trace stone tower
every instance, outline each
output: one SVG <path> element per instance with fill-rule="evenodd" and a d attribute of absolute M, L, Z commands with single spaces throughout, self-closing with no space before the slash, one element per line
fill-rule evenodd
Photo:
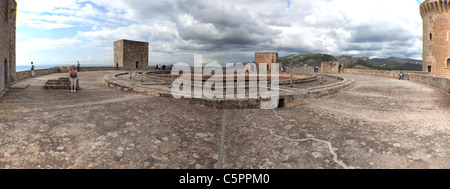
<path fill-rule="evenodd" d="M 114 67 L 118 66 L 119 68 L 126 69 L 132 69 L 143 70 L 148 69 L 149 43 L 145 42 L 126 40 L 120 40 L 114 42 Z"/>
<path fill-rule="evenodd" d="M 15 82 L 16 64 L 16 15 L 17 3 L 13 0 L 0 0 L 0 96 L 8 86 Z"/>
<path fill-rule="evenodd" d="M 423 71 L 430 72 L 433 76 L 446 77 L 450 77 L 450 0 L 425 0 L 420 6 L 420 12 L 423 19 Z"/>
<path fill-rule="evenodd" d="M 260 64 L 263 63 L 267 64 L 267 70 L 270 71 L 272 62 L 273 63 L 277 63 L 278 61 L 278 53 L 276 52 L 264 52 L 260 53 L 255 53 L 255 63 L 259 71 Z M 281 64 L 280 67 L 281 69 Z"/>

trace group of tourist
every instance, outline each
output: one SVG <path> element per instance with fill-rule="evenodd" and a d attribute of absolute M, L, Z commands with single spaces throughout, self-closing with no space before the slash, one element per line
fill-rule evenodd
<path fill-rule="evenodd" d="M 171 71 L 173 67 L 173 65 L 167 65 L 169 66 L 158 64 L 157 64 L 155 68 L 158 70 L 166 70 L 166 69 Z"/>
<path fill-rule="evenodd" d="M 319 72 L 319 67 L 315 66 L 314 67 L 314 72 Z"/>

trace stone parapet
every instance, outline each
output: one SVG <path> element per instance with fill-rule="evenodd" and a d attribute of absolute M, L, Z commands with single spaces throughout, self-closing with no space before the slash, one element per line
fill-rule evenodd
<path fill-rule="evenodd" d="M 69 72 L 71 66 L 60 66 L 58 67 L 54 67 L 47 69 L 41 69 L 35 70 L 35 77 L 45 75 L 56 73 L 64 73 Z M 114 70 L 117 68 L 113 67 L 81 67 L 80 70 L 80 72 L 87 71 L 99 71 L 110 70 Z M 16 79 L 17 81 L 31 77 L 31 71 L 23 71 L 19 72 L 16 72 Z"/>
<path fill-rule="evenodd" d="M 420 74 L 416 74 L 410 73 L 412 74 L 407 74 L 408 81 L 409 80 L 415 82 L 423 83 L 428 85 L 436 87 L 444 91 L 445 92 L 450 94 L 450 78 L 439 77 L 427 75 Z"/>
<path fill-rule="evenodd" d="M 58 67 L 52 67 L 54 68 L 44 69 L 35 70 L 35 77 L 45 75 L 56 73 L 60 73 Z M 31 71 L 23 71 L 19 72 L 16 72 L 16 77 L 18 81 L 23 79 L 30 78 L 31 76 Z"/>
<path fill-rule="evenodd" d="M 404 76 L 404 80 L 409 80 L 415 82 L 423 83 L 432 86 L 436 87 L 448 93 L 450 93 L 450 78 L 432 76 L 425 72 L 411 71 L 403 71 Z M 347 74 L 369 75 L 375 76 L 379 76 L 384 77 L 393 78 L 397 79 L 400 78 L 400 71 L 387 71 L 373 70 L 351 69 L 346 69 L 343 71 Z"/>

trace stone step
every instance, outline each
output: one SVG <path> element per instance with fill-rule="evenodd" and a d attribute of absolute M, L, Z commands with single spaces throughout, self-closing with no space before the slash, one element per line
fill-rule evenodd
<path fill-rule="evenodd" d="M 46 89 L 70 89 L 71 87 L 70 79 L 68 78 L 60 78 L 57 80 L 49 80 L 44 84 L 43 88 Z M 77 83 L 77 90 L 79 90 L 80 89 L 79 80 L 78 78 Z"/>

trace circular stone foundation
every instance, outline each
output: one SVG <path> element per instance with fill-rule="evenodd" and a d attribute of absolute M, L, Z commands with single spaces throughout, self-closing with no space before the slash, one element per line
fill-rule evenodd
<path fill-rule="evenodd" d="M 355 82 L 351 79 L 346 78 L 339 75 L 296 74 L 293 75 L 281 73 L 279 79 L 279 103 L 278 107 L 284 107 L 289 106 L 307 101 L 311 99 L 317 98 L 337 92 L 350 86 Z M 170 71 L 147 71 L 132 71 L 115 74 L 105 75 L 104 80 L 105 84 L 111 87 L 126 91 L 130 91 L 169 98 L 173 98 L 172 89 L 172 82 L 180 78 L 180 76 L 174 76 L 170 75 Z M 194 98 L 194 77 L 191 77 L 191 92 L 192 90 L 191 98 L 181 98 L 187 100 L 194 104 L 200 104 L 218 108 L 241 109 L 253 109 L 260 108 L 261 101 L 267 101 L 270 99 L 262 99 L 258 94 L 258 98 L 249 98 L 249 85 L 251 77 L 247 74 L 244 78 L 245 86 L 245 98 L 206 98 L 203 94 L 202 98 Z M 226 82 L 227 76 L 223 76 L 223 80 L 218 79 L 214 79 L 212 75 L 204 75 L 202 78 L 202 89 L 206 81 L 222 83 L 223 87 L 212 85 L 210 91 L 223 90 L 223 97 L 226 97 L 226 91 L 231 89 L 226 88 Z M 233 83 L 233 89 L 235 95 L 237 93 L 238 79 L 235 75 Z M 268 86 L 266 90 L 270 90 L 271 83 L 268 81 Z M 260 75 L 255 78 L 259 79 Z M 266 77 L 270 80 L 272 78 Z"/>

